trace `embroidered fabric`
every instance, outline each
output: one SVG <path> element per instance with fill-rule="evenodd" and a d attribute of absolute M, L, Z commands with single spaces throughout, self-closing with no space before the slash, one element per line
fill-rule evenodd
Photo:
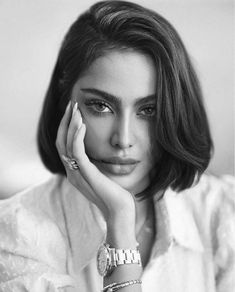
<path fill-rule="evenodd" d="M 94 292 L 102 289 L 102 279 L 98 274 L 96 267 L 96 253 L 100 244 L 105 238 L 105 223 L 98 209 L 88 201 L 64 179 L 56 176 L 45 183 L 20 193 L 9 199 L 0 201 L 0 292 L 24 291 L 39 292 Z M 157 234 L 151 253 L 149 261 L 142 275 L 142 288 L 144 292 L 151 291 L 171 292 L 175 291 L 188 292 L 233 292 L 235 287 L 235 178 L 228 176 L 220 178 L 204 175 L 198 184 L 191 188 L 178 194 L 169 189 L 162 200 L 155 203 Z"/>

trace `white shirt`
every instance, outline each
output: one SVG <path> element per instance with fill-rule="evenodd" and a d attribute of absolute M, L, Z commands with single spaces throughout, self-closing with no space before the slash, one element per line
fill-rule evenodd
<path fill-rule="evenodd" d="M 91 203 L 64 178 L 60 176 L 55 176 L 49 181 L 22 192 L 8 199 L 0 201 L 0 292 L 96 292 L 102 290 L 102 279 L 97 272 L 96 263 L 97 251 L 101 243 L 105 241 L 106 231 L 106 225 L 100 212 L 96 206 Z M 169 188 L 161 201 L 154 201 L 155 206 L 157 235 L 151 253 L 150 259 L 142 274 L 142 292 L 235 292 L 235 179 L 229 176 L 221 178 L 207 175 L 203 175 L 199 183 L 195 186 L 177 194 Z"/>

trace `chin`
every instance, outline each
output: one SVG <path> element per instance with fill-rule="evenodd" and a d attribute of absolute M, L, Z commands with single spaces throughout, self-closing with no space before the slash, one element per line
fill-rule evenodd
<path fill-rule="evenodd" d="M 148 186 L 150 181 L 149 177 L 149 173 L 143 172 L 143 165 L 138 165 L 133 169 L 131 169 L 127 168 L 127 172 L 126 174 L 124 169 L 120 169 L 120 167 L 109 167 L 105 166 L 101 163 L 100 162 L 90 158 L 91 160 L 96 166 L 103 174 L 123 188 L 128 191 L 133 195 L 141 192 L 147 188 Z"/>
<path fill-rule="evenodd" d="M 119 176 L 107 175 L 107 173 L 103 173 L 107 176 L 113 181 L 115 182 L 123 188 L 133 194 L 133 195 L 141 192 L 145 189 L 146 189 L 149 184 L 149 178 L 145 177 L 146 178 L 132 178 L 129 176 Z"/>

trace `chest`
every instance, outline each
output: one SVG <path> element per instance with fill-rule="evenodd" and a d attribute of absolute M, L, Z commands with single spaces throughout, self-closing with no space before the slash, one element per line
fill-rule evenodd
<path fill-rule="evenodd" d="M 146 236 L 139 241 L 140 246 L 139 247 L 140 252 L 141 256 L 142 264 L 143 268 L 145 268 L 149 260 L 151 252 L 154 242 L 154 236 L 152 235 L 150 236 Z"/>
<path fill-rule="evenodd" d="M 139 244 L 139 248 L 141 256 L 142 264 L 143 268 L 145 268 L 150 258 L 151 253 L 153 245 L 154 245 L 156 233 L 156 229 L 154 221 L 154 218 L 152 218 L 151 222 L 145 226 L 144 227 L 138 235 L 137 238 L 137 240 Z"/>

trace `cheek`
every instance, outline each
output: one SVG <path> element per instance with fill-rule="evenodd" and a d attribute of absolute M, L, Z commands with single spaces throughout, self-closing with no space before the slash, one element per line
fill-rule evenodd
<path fill-rule="evenodd" d="M 86 150 L 89 156 L 89 154 L 101 153 L 104 149 L 105 145 L 108 145 L 108 143 L 110 139 L 110 134 L 111 128 L 109 123 L 96 119 L 91 119 L 84 121 L 86 125 L 86 131 L 85 142 L 84 140 Z"/>
<path fill-rule="evenodd" d="M 151 150 L 153 142 L 152 131 L 149 124 L 145 123 L 147 124 L 142 124 L 142 125 L 136 128 L 136 133 L 138 133 L 138 139 L 142 145 L 141 148 L 148 152 L 151 152 Z"/>
<path fill-rule="evenodd" d="M 155 124 L 153 123 L 149 123 L 145 128 L 141 135 L 142 149 L 145 149 L 145 151 L 149 160 L 151 160 L 152 163 L 156 162 L 156 160 L 158 160 L 160 153 L 160 148 L 157 142 L 155 130 Z"/>

